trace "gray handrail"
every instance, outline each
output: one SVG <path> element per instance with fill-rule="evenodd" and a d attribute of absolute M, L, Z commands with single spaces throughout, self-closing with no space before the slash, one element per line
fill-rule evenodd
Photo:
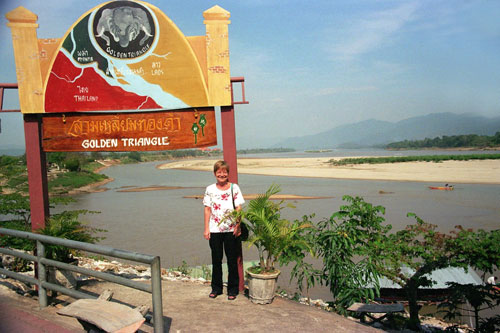
<path fill-rule="evenodd" d="M 72 271 L 147 292 L 152 294 L 154 328 L 155 332 L 164 332 L 161 281 L 161 268 L 159 256 L 154 256 L 123 250 L 115 249 L 110 247 L 65 239 L 44 235 L 4 228 L 0 228 L 0 235 L 6 235 L 37 241 L 37 256 L 10 249 L 0 247 L 0 253 L 10 255 L 38 263 L 38 279 L 0 268 L 0 273 L 18 280 L 33 284 L 38 285 L 38 294 L 40 307 L 46 307 L 48 303 L 47 298 L 47 289 L 63 293 L 75 298 L 95 298 L 87 294 L 58 285 L 50 283 L 46 281 L 46 267 L 51 266 L 66 270 Z M 151 265 L 151 285 L 147 285 L 118 276 L 107 273 L 95 271 L 81 267 L 76 266 L 45 258 L 45 244 L 51 244 L 63 246 L 70 248 L 146 264 Z"/>

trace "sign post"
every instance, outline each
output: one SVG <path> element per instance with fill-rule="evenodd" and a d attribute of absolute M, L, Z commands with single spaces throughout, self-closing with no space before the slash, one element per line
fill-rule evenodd
<path fill-rule="evenodd" d="M 28 174 L 29 193 L 30 199 L 31 223 L 31 227 L 33 231 L 44 227 L 46 221 L 49 217 L 49 202 L 46 163 L 46 153 L 42 150 L 41 137 L 41 124 L 39 116 L 35 114 L 24 114 L 24 126 L 26 149 L 26 158 Z"/>
<path fill-rule="evenodd" d="M 26 154 L 29 190 L 32 231 L 44 227 L 49 215 L 49 205 L 45 153 L 42 149 L 41 138 L 41 123 L 38 114 L 43 112 L 43 92 L 40 70 L 38 43 L 36 32 L 37 26 L 37 16 L 24 8 L 20 7 L 6 14 L 11 32 L 15 57 L 20 108 L 25 111 L 24 118 L 24 126 L 26 146 Z"/>

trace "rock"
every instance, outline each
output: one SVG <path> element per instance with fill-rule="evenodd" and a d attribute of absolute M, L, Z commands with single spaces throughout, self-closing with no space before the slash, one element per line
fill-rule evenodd
<path fill-rule="evenodd" d="M 1 267 L 7 268 L 7 269 L 12 267 L 14 263 L 15 259 L 15 257 L 10 255 L 2 255 L 0 259 L 1 263 Z"/>
<path fill-rule="evenodd" d="M 150 268 L 149 267 L 141 266 L 136 266 L 135 269 L 140 273 L 150 270 Z"/>
<path fill-rule="evenodd" d="M 29 294 L 29 293 L 32 289 L 31 287 L 20 281 L 13 279 L 11 279 L 11 283 L 17 293 L 21 295 Z"/>

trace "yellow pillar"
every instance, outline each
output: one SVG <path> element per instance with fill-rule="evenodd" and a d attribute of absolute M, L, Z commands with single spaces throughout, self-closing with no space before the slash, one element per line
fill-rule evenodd
<path fill-rule="evenodd" d="M 230 13 L 222 8 L 216 5 L 203 13 L 206 30 L 207 58 L 208 84 L 210 104 L 216 106 L 231 105 L 231 93 L 230 70 L 229 52 L 228 29 Z"/>
<path fill-rule="evenodd" d="M 43 98 L 43 87 L 39 59 L 38 41 L 36 31 L 38 27 L 37 20 L 37 15 L 22 7 L 18 7 L 5 15 L 9 23 L 6 25 L 11 28 L 16 68 L 20 106 L 22 113 L 44 113 Z"/>

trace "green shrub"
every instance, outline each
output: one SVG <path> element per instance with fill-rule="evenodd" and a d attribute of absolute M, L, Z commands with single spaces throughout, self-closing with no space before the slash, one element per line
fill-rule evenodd
<path fill-rule="evenodd" d="M 134 152 L 136 151 L 129 153 L 128 156 L 129 159 L 139 162 L 141 161 L 141 154 L 138 152 Z"/>
<path fill-rule="evenodd" d="M 91 243 L 93 244 L 105 238 L 101 237 L 95 236 L 96 233 L 105 232 L 105 230 L 91 227 L 84 224 L 79 220 L 80 215 L 90 213 L 96 213 L 85 210 L 77 210 L 73 211 L 65 211 L 59 214 L 56 214 L 48 220 L 44 228 L 38 230 L 36 232 L 44 235 L 67 239 L 77 241 Z M 69 261 L 72 256 L 76 255 L 78 251 L 63 246 L 55 245 L 47 245 L 45 254 L 46 258 L 62 261 Z"/>
<path fill-rule="evenodd" d="M 323 262 L 323 272 L 322 279 L 329 288 L 334 299 L 333 306 L 336 311 L 345 314 L 346 309 L 355 302 L 371 300 L 379 293 L 379 282 L 380 272 L 377 264 L 380 260 L 380 249 L 391 226 L 382 226 L 384 219 L 385 208 L 381 206 L 374 206 L 359 197 L 344 196 L 343 198 L 350 205 L 344 205 L 328 219 L 318 222 L 317 232 L 314 238 L 317 251 Z"/>
<path fill-rule="evenodd" d="M 3 235 L 0 235 L 0 246 L 15 249 L 26 251 L 30 252 L 34 250 L 35 246 L 35 241 L 29 240 L 22 238 Z M 10 229 L 22 231 L 31 232 L 31 226 L 27 224 L 20 220 L 16 221 L 0 221 L 0 227 Z"/>
<path fill-rule="evenodd" d="M 76 158 L 71 158 L 66 160 L 65 159 L 64 164 L 65 168 L 71 171 L 75 172 L 80 171 L 81 167 L 80 164 L 80 160 Z"/>

